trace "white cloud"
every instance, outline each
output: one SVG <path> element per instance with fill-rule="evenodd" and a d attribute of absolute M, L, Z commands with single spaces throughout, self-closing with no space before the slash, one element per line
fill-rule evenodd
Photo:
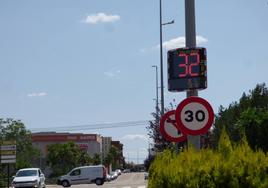
<path fill-rule="evenodd" d="M 110 71 L 104 72 L 104 76 L 105 75 L 108 77 L 114 77 L 122 72 L 119 70 L 116 71 Z"/>
<path fill-rule="evenodd" d="M 180 37 L 179 37 L 172 39 L 168 41 L 163 42 L 163 48 L 167 50 L 178 48 L 185 47 L 185 38 L 186 37 L 182 36 Z M 209 40 L 204 37 L 200 36 L 196 36 L 196 42 L 198 47 L 200 45 L 209 42 L 207 41 Z M 156 48 L 160 48 L 160 45 L 157 45 Z"/>
<path fill-rule="evenodd" d="M 41 92 L 37 93 L 30 93 L 26 95 L 29 97 L 42 97 L 47 95 L 47 93 L 45 92 Z"/>
<path fill-rule="evenodd" d="M 136 139 L 141 140 L 146 140 L 147 142 L 148 138 L 146 135 L 138 134 L 129 134 L 124 136 L 123 136 L 122 140 L 138 140 Z"/>
<path fill-rule="evenodd" d="M 84 19 L 81 21 L 84 23 L 90 24 L 105 23 L 113 22 L 118 21 L 120 20 L 120 16 L 118 15 L 108 15 L 104 13 L 96 13 L 98 14 L 93 14 L 88 16 Z"/>

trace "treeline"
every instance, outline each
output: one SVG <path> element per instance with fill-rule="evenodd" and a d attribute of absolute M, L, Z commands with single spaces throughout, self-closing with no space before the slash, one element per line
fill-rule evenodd
<path fill-rule="evenodd" d="M 211 137 L 211 143 L 216 149 L 218 142 L 222 130 L 224 126 L 228 134 L 232 143 L 236 143 L 240 141 L 244 135 L 245 135 L 250 147 L 254 150 L 260 149 L 267 153 L 268 149 L 268 94 L 268 90 L 265 84 L 259 84 L 252 90 L 250 90 L 248 94 L 244 93 L 242 95 L 238 102 L 234 102 L 226 108 L 220 106 L 219 111 L 215 119 L 215 123 L 212 130 Z"/>

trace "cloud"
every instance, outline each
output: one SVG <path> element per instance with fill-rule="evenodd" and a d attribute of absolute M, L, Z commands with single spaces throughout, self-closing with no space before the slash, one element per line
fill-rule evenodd
<path fill-rule="evenodd" d="M 29 97 L 43 97 L 47 95 L 47 93 L 45 92 L 41 92 L 37 93 L 30 93 L 26 95 Z"/>
<path fill-rule="evenodd" d="M 163 42 L 163 48 L 167 50 L 178 48 L 185 47 L 185 38 L 186 37 L 182 36 L 180 37 L 179 37 L 172 39 L 168 41 Z M 204 37 L 200 36 L 196 36 L 196 42 L 198 47 L 200 45 L 209 42 L 207 41 L 209 40 Z M 154 48 L 160 48 L 160 45 L 158 45 Z"/>
<path fill-rule="evenodd" d="M 123 135 L 122 140 L 138 140 L 136 139 L 142 140 L 146 140 L 147 142 L 148 138 L 146 135 L 138 134 L 129 134 L 124 136 Z"/>
<path fill-rule="evenodd" d="M 104 72 L 104 76 L 105 75 L 108 77 L 114 77 L 122 72 L 119 70 L 116 71 L 110 71 Z"/>
<path fill-rule="evenodd" d="M 82 21 L 83 23 L 90 24 L 107 23 L 118 21 L 120 20 L 120 16 L 118 15 L 108 15 L 104 13 L 96 13 L 98 14 L 93 14 L 88 16 L 84 19 Z"/>

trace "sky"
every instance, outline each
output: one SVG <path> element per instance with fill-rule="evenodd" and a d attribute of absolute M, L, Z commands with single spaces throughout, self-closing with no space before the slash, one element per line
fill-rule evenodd
<path fill-rule="evenodd" d="M 0 107 L 0 117 L 21 120 L 30 131 L 63 131 L 101 134 L 103 136 L 111 136 L 113 140 L 120 140 L 124 145 L 123 153 L 127 161 L 137 162 L 141 163 L 148 154 L 147 150 L 151 142 L 148 138 L 146 127 L 148 120 L 153 119 L 151 113 L 155 111 L 156 85 L 154 65 L 160 67 L 159 1 L 155 0 L 86 0 L 0 0 Z M 227 108 L 230 103 L 239 100 L 243 92 L 247 93 L 259 83 L 268 83 L 268 54 L 267 50 L 268 38 L 268 0 L 238 0 L 234 1 L 196 0 L 196 34 L 197 46 L 207 48 L 208 88 L 198 92 L 199 96 L 210 102 L 216 114 L 220 105 Z M 168 92 L 167 87 L 167 66 L 166 55 L 168 50 L 185 46 L 184 0 L 162 0 L 162 15 L 163 23 L 175 20 L 174 24 L 163 26 L 164 83 L 165 103 L 166 108 L 172 102 L 176 105 L 186 97 L 186 92 Z M 116 126 L 124 124 L 128 127 L 102 128 L 106 125 Z"/>

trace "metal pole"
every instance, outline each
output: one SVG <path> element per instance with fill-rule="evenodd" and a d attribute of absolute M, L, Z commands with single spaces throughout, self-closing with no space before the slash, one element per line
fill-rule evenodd
<path fill-rule="evenodd" d="M 185 0 L 185 24 L 186 42 L 186 47 L 196 47 L 196 38 L 195 19 L 195 0 Z M 195 147 L 195 148 L 199 150 L 200 148 L 200 137 L 199 135 L 197 136 L 188 135 L 187 138 L 188 142 L 188 146 L 191 145 Z M 187 98 L 193 96 L 198 96 L 198 91 L 196 90 L 189 90 L 191 91 L 187 91 Z"/>
<path fill-rule="evenodd" d="M 162 47 L 163 49 L 162 44 L 162 0 L 159 0 L 160 6 L 160 76 L 161 84 L 160 82 L 161 94 L 161 115 L 165 114 L 164 113 L 164 91 L 163 76 L 163 54 Z"/>
<path fill-rule="evenodd" d="M 156 70 L 156 116 L 158 117 L 159 113 L 158 100 L 159 102 L 158 91 L 158 87 L 159 89 L 158 84 L 158 68 L 155 64 L 154 66 L 151 67 L 154 67 Z"/>
<path fill-rule="evenodd" d="M 10 167 L 8 162 L 7 176 L 8 174 L 7 181 L 7 187 L 9 188 L 9 183 L 10 179 L 9 181 L 10 171 Z"/>

